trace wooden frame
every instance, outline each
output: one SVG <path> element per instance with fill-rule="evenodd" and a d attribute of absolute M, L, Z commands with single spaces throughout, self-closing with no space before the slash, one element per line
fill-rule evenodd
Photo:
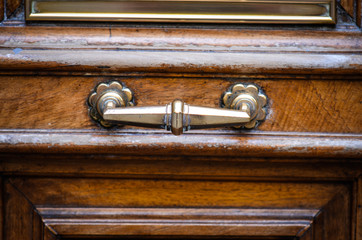
<path fill-rule="evenodd" d="M 210 1 L 200 0 L 134 0 L 130 1 L 124 0 L 93 1 L 81 0 L 74 1 L 64 0 L 59 1 L 49 0 L 26 0 L 26 20 L 47 21 L 67 20 L 72 21 L 131 21 L 154 22 L 206 22 L 229 23 L 322 23 L 326 24 L 335 23 L 335 0 L 281 0 L 277 1 L 271 0 L 247 0 L 243 1 L 229 0 L 214 0 Z"/>

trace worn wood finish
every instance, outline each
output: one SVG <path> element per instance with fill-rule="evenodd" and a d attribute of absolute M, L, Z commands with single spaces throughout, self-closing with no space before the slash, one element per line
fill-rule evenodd
<path fill-rule="evenodd" d="M 84 50 L 78 50 L 76 53 L 70 50 L 61 52 L 54 50 L 25 50 L 17 54 L 10 50 L 0 50 L 0 60 L 5 63 L 0 67 L 1 71 L 18 69 L 24 71 L 54 71 L 58 70 L 74 72 L 101 72 L 105 73 L 110 72 L 173 72 L 184 73 L 209 72 L 216 74 L 227 73 L 240 74 L 253 73 L 274 74 L 282 72 L 288 74 L 343 74 L 348 75 L 352 74 L 356 75 L 361 72 L 361 54 L 348 53 L 342 56 L 336 53 L 329 53 L 293 54 L 281 55 L 278 53 L 253 53 L 243 52 L 231 54 L 220 52 L 216 53 L 194 52 L 175 52 L 172 57 L 166 52 L 146 51 L 142 52 L 136 51 L 126 51 L 122 54 L 116 51 L 99 51 L 95 52 Z"/>
<path fill-rule="evenodd" d="M 43 219 L 44 223 L 56 231 L 59 235 L 66 236 L 89 236 L 119 235 L 156 236 L 160 235 L 177 236 L 218 236 L 222 235 L 233 236 L 241 236 L 245 235 L 254 236 L 301 236 L 309 229 L 313 221 L 319 210 L 315 209 L 234 209 L 230 208 L 226 209 L 170 208 L 59 208 L 43 208 L 36 208 Z"/>
<path fill-rule="evenodd" d="M 209 131 L 184 134 L 183 136 L 175 136 L 169 133 L 162 133 L 158 131 L 147 130 L 143 131 L 109 132 L 74 132 L 70 133 L 66 131 L 60 132 L 29 132 L 28 131 L 6 131 L 1 133 L 1 140 L 0 151 L 4 153 L 43 153 L 47 154 L 64 153 L 72 154 L 76 153 L 89 154 L 106 154 L 161 155 L 166 154 L 172 156 L 217 156 L 240 157 L 317 157 L 335 158 L 337 157 L 352 158 L 360 158 L 361 154 L 361 138 L 360 134 L 347 136 L 341 135 L 281 135 L 278 133 L 261 134 L 255 133 L 234 133 L 219 131 Z"/>
<path fill-rule="evenodd" d="M 241 29 L 236 26 L 228 29 L 198 28 L 179 28 L 170 26 L 158 27 L 118 27 L 112 26 L 108 28 L 102 27 L 75 27 L 71 26 L 67 27 L 55 26 L 48 27 L 44 26 L 13 27 L 4 27 L 0 28 L 1 33 L 0 38 L 0 43 L 2 47 L 10 48 L 14 46 L 24 49 L 31 49 L 41 45 L 44 49 L 86 49 L 93 50 L 98 49 L 119 50 L 124 49 L 151 50 L 183 50 L 206 51 L 212 49 L 216 51 L 236 51 L 247 50 L 255 52 L 268 50 L 277 52 L 281 51 L 300 52 L 308 51 L 317 52 L 361 52 L 361 44 L 358 39 L 361 34 L 358 30 L 341 31 L 325 30 L 294 30 L 277 28 L 265 30 L 261 29 Z M 337 44 L 343 42 L 343 45 Z"/>
<path fill-rule="evenodd" d="M 126 78 L 104 77 L 41 77 L 1 76 L 0 81 L 0 114 L 7 117 L 0 118 L 0 127 L 4 129 L 15 128 L 28 129 L 100 129 L 88 116 L 87 98 L 94 87 L 100 82 L 115 79 L 122 81 L 134 92 L 137 106 L 164 105 L 177 98 L 183 99 L 188 104 L 214 107 L 218 107 L 222 93 L 235 82 L 249 82 L 251 79 L 231 79 L 213 78 L 211 84 L 209 78 Z M 267 120 L 259 126 L 257 130 L 269 131 L 322 132 L 347 133 L 361 133 L 360 120 L 362 113 L 360 102 L 362 89 L 359 81 L 339 81 L 305 80 L 294 81 L 292 87 L 289 80 L 279 80 L 275 81 L 254 79 L 252 82 L 259 85 L 265 92 L 269 99 Z"/>
<path fill-rule="evenodd" d="M 288 239 L 311 240 L 362 240 L 361 229 L 362 170 L 361 93 L 362 50 L 361 33 L 352 22 L 331 28 L 325 27 L 247 27 L 240 25 L 131 25 L 127 24 L 107 25 L 65 24 L 61 26 L 40 26 L 35 23 L 28 23 L 21 27 L 0 27 L 0 238 L 5 240 L 106 239 Z M 112 79 L 121 81 L 134 91 L 137 106 L 163 105 L 179 97 L 189 104 L 217 107 L 222 93 L 235 82 L 252 82 L 258 84 L 269 98 L 267 120 L 256 129 L 248 131 L 225 128 L 191 131 L 178 137 L 164 131 L 126 126 L 118 129 L 104 130 L 89 119 L 86 99 L 96 84 Z M 7 13 L 17 11 L 20 1 L 7 0 Z M 9 21 L 3 24 L 13 25 L 18 23 Z"/>
<path fill-rule="evenodd" d="M 0 28 L 0 44 L 4 47 L 0 51 L 0 58 L 2 62 L 0 69 L 7 71 L 11 70 L 61 72 L 67 71 L 80 72 L 151 72 L 237 74 L 255 73 L 276 74 L 280 73 L 288 74 L 359 74 L 362 68 L 360 32 L 310 31 L 247 30 L 177 29 L 133 29 L 101 28 L 97 29 L 77 28 Z M 20 48 L 24 51 L 14 53 L 13 48 Z"/>

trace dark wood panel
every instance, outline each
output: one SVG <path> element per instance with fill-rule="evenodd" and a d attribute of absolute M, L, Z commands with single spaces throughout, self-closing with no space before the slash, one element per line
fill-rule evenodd
<path fill-rule="evenodd" d="M 344 189 L 334 195 L 332 199 L 321 209 L 320 213 L 316 216 L 314 224 L 314 233 L 315 239 L 352 239 L 353 234 L 351 234 L 351 216 L 350 212 L 351 210 L 350 202 L 351 196 L 346 189 Z"/>
<path fill-rule="evenodd" d="M 20 0 L 6 0 L 6 11 L 7 17 L 9 17 L 19 8 L 22 3 L 22 1 Z"/>
<path fill-rule="evenodd" d="M 350 133 L 361 133 L 360 118 L 362 114 L 360 103 L 362 89 L 359 81 L 345 81 L 305 80 L 291 81 L 290 80 L 254 80 L 265 92 L 269 99 L 267 120 L 257 129 L 265 131 L 329 132 Z M 1 76 L 0 81 L 0 116 L 0 128 L 31 128 L 54 129 L 59 128 L 76 129 L 91 129 L 98 128 L 89 118 L 86 100 L 92 90 L 98 82 L 111 79 L 106 77 L 61 77 Z M 191 78 L 116 78 L 125 83 L 135 94 L 137 106 L 164 105 L 177 98 L 181 99 L 190 104 L 214 107 L 218 107 L 221 95 L 232 84 L 238 82 L 248 82 L 249 79 Z"/>
<path fill-rule="evenodd" d="M 7 240 L 14 239 L 33 240 L 33 207 L 29 201 L 17 190 L 7 182 L 5 184 L 5 193 L 3 196 L 5 199 L 5 223 L 4 227 L 5 231 L 4 234 L 4 239 Z"/>
<path fill-rule="evenodd" d="M 356 18 L 357 25 L 360 27 L 362 27 L 362 2 L 361 0 L 357 0 L 356 15 L 357 15 Z"/>
<path fill-rule="evenodd" d="M 6 180 L 4 184 L 5 192 L 2 197 L 5 201 L 5 206 L 4 210 L 5 214 L 4 228 L 4 235 L 1 235 L 1 239 L 8 240 L 18 239 L 27 240 L 55 240 L 56 236 L 51 231 L 48 226 L 45 226 L 41 217 L 37 211 L 34 206 L 24 194 L 7 181 Z"/>
<path fill-rule="evenodd" d="M 21 237 L 15 239 L 56 239 L 64 237 L 140 236 L 166 236 L 170 235 L 185 236 L 227 236 L 265 236 L 302 237 L 299 239 L 350 239 L 350 207 L 351 193 L 348 184 L 326 183 L 239 182 L 229 181 L 186 181 L 101 179 L 57 178 L 13 178 L 6 183 L 7 195 L 6 204 L 7 230 L 15 235 L 6 235 L 5 240 Z"/>
<path fill-rule="evenodd" d="M 63 179 L 41 178 L 31 178 L 27 179 L 15 178 L 10 181 L 35 205 L 55 205 L 107 207 L 224 207 L 283 208 L 292 208 L 296 206 L 303 208 L 318 208 L 325 205 L 336 193 L 348 187 L 343 184 L 322 184 L 271 182 L 207 181 L 153 180 L 102 179 L 89 179 L 73 178 Z"/>
<path fill-rule="evenodd" d="M 355 14 L 355 0 L 341 0 L 340 3 L 349 15 L 353 18 L 354 18 Z M 358 1 L 360 0 L 356 0 Z"/>
<path fill-rule="evenodd" d="M 4 181 L 2 176 L 1 174 L 0 181 L 0 236 L 3 237 L 4 235 L 4 214 L 5 208 L 3 200 L 4 200 L 4 186 L 3 181 Z"/>
<path fill-rule="evenodd" d="M 0 22 L 3 21 L 4 17 L 4 3 L 5 1 L 4 0 L 0 0 Z"/>
<path fill-rule="evenodd" d="M 8 155 L 1 155 L 0 171 L 7 175 L 65 176 L 100 177 L 105 177 L 154 178 L 193 179 L 217 179 L 240 180 L 273 180 L 277 179 L 285 181 L 309 181 L 313 180 L 330 181 L 350 180 L 358 177 L 362 172 L 362 165 L 361 161 L 356 159 L 342 160 L 335 159 L 277 158 L 246 158 L 240 157 L 224 158 L 220 158 L 208 156 L 195 156 L 191 157 L 183 156 L 166 156 L 162 155 L 146 156 L 131 156 L 123 154 L 113 155 L 61 155 L 57 154 L 49 155 L 29 154 L 31 155 L 17 154 L 16 156 L 10 154 Z"/>
<path fill-rule="evenodd" d="M 362 176 L 360 176 L 357 181 L 357 191 L 356 193 L 357 197 L 356 216 L 356 239 L 358 240 L 362 240 Z"/>

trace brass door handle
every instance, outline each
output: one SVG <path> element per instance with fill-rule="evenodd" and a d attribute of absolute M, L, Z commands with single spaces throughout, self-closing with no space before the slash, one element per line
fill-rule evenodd
<path fill-rule="evenodd" d="M 252 85 L 235 84 L 229 91 L 225 92 L 222 98 L 223 108 L 213 108 L 189 105 L 180 100 L 176 99 L 172 103 L 161 106 L 156 106 L 134 107 L 133 96 L 132 92 L 127 88 L 123 87 L 121 83 L 115 81 L 108 84 L 104 83 L 99 84 L 90 96 L 88 100 L 90 107 L 90 114 L 92 118 L 100 122 L 102 126 L 109 127 L 118 124 L 122 124 L 147 127 L 158 128 L 169 130 L 175 135 L 179 135 L 188 130 L 214 127 L 231 126 L 243 126 L 249 128 L 254 127 L 257 121 L 265 119 L 265 114 L 266 96 L 259 92 L 258 86 Z"/>

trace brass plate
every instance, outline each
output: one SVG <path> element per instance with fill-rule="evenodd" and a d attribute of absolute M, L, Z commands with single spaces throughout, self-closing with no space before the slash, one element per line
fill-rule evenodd
<path fill-rule="evenodd" d="M 270 0 L 214 0 L 208 1 L 200 0 L 196 1 L 190 0 L 126 0 L 90 1 L 80 0 L 76 1 L 62 0 L 58 1 L 50 0 L 26 0 L 26 19 L 39 21 L 43 20 L 48 21 L 114 21 L 169 22 L 206 22 L 229 23 L 335 23 L 335 0 L 280 0 L 276 1 Z"/>

